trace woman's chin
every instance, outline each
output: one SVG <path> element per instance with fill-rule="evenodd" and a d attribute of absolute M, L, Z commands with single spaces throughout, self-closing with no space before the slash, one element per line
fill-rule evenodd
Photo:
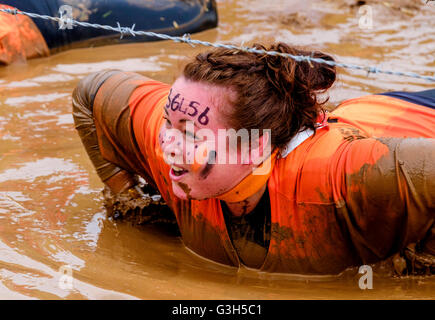
<path fill-rule="evenodd" d="M 196 195 L 194 190 L 193 193 L 191 189 L 187 184 L 180 182 L 176 182 L 172 181 L 172 187 L 174 195 L 178 198 L 182 200 L 202 200 L 210 198 L 210 197 L 205 196 L 201 196 L 197 194 Z"/>
<path fill-rule="evenodd" d="M 177 182 L 172 181 L 172 187 L 174 195 L 179 198 L 183 200 L 186 200 L 190 198 L 190 190 L 187 185 L 181 185 Z"/>

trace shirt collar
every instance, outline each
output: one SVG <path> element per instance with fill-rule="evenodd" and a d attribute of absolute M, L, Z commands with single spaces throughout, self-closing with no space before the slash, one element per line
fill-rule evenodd
<path fill-rule="evenodd" d="M 313 135 L 314 134 L 314 130 L 310 129 L 306 129 L 302 131 L 301 131 L 295 135 L 281 151 L 281 158 L 285 158 L 292 151 L 307 139 Z"/>

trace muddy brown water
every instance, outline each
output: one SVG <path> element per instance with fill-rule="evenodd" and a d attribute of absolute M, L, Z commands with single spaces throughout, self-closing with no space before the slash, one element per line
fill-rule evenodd
<path fill-rule="evenodd" d="M 230 268 L 205 260 L 186 249 L 179 238 L 166 230 L 152 226 L 139 227 L 107 219 L 100 193 L 102 186 L 73 127 L 71 112 L 71 92 L 79 80 L 91 72 L 111 68 L 138 72 L 161 81 L 172 82 L 179 72 L 183 59 L 205 48 L 169 42 L 154 42 L 72 50 L 46 58 L 30 61 L 26 64 L 0 68 L 0 299 L 135 299 L 420 299 L 435 299 L 435 277 L 412 277 L 394 278 L 375 273 L 372 290 L 360 290 L 358 284 L 359 276 L 355 268 L 340 276 L 314 277 L 263 274 L 250 270 Z M 241 43 L 281 41 L 323 50 L 332 54 L 340 61 L 368 65 L 377 65 L 386 69 L 408 70 L 427 75 L 435 74 L 435 4 L 416 1 L 365 1 L 372 7 L 373 29 L 359 28 L 360 14 L 354 1 L 227 0 L 218 1 L 220 21 L 219 28 L 193 35 L 198 39 L 216 42 Z M 373 75 L 340 69 L 338 82 L 329 93 L 331 108 L 345 99 L 392 90 L 421 90 L 433 88 L 433 84 L 420 80 L 382 75 Z M 72 288 L 63 276 L 72 270 Z"/>

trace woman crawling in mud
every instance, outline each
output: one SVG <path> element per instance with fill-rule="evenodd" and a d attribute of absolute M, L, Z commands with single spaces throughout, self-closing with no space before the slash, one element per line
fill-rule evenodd
<path fill-rule="evenodd" d="M 300 62 L 276 56 L 261 55 L 224 49 L 215 49 L 199 54 L 189 62 L 172 86 L 130 72 L 108 71 L 92 74 L 81 81 L 73 94 L 73 110 L 76 127 L 100 178 L 113 193 L 132 197 L 137 194 L 137 174 L 160 193 L 175 216 L 184 244 L 199 255 L 219 263 L 238 267 L 242 265 L 267 272 L 310 274 L 337 274 L 349 267 L 378 262 L 397 254 L 407 258 L 408 265 L 397 272 L 409 272 L 417 266 L 425 273 L 435 273 L 435 101 L 435 89 L 416 93 L 394 92 L 347 100 L 331 113 L 324 112 L 325 101 L 318 96 L 331 87 L 337 77 L 335 68 L 323 64 Z M 263 49 L 301 55 L 313 54 L 279 43 Z M 328 55 L 314 51 L 313 57 L 334 60 Z"/>

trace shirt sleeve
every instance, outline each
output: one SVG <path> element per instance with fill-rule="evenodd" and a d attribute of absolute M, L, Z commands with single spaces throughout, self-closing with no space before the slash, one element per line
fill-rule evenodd
<path fill-rule="evenodd" d="M 392 138 L 376 139 L 370 138 L 352 141 L 342 158 L 342 163 L 339 167 L 344 171 L 336 177 L 342 181 L 335 184 L 341 184 L 341 193 L 344 198 L 344 202 L 338 209 L 339 214 L 347 228 L 350 238 L 363 261 L 368 263 L 383 259 L 402 249 L 409 244 L 417 242 L 425 237 L 434 224 L 435 216 L 435 139 L 419 138 Z"/>
<path fill-rule="evenodd" d="M 102 124 L 95 121 L 94 112 L 94 101 L 97 93 L 106 80 L 113 76 L 118 71 L 106 71 L 95 73 L 89 75 L 79 82 L 72 95 L 73 115 L 75 126 L 81 139 L 87 153 L 96 170 L 97 174 L 104 183 L 109 186 L 112 191 L 116 193 L 121 192 L 133 186 L 135 183 L 133 176 L 130 172 L 110 159 L 103 156 L 103 152 L 111 145 L 107 143 L 105 138 L 101 133 Z M 103 137 L 102 141 L 99 140 Z"/>
<path fill-rule="evenodd" d="M 155 164 L 156 153 L 154 146 L 158 141 L 156 137 L 161 120 L 161 116 L 155 116 L 162 111 L 158 104 L 165 99 L 169 91 L 169 86 L 137 74 L 113 70 L 91 74 L 81 81 L 73 93 L 73 112 L 75 124 L 86 150 L 94 165 L 100 178 L 113 189 L 107 182 L 112 182 L 114 177 L 119 177 L 118 185 L 131 187 L 133 174 L 141 175 L 149 184 L 156 188 L 155 181 L 151 164 Z M 154 147 L 148 148 L 147 143 L 151 143 Z"/>

